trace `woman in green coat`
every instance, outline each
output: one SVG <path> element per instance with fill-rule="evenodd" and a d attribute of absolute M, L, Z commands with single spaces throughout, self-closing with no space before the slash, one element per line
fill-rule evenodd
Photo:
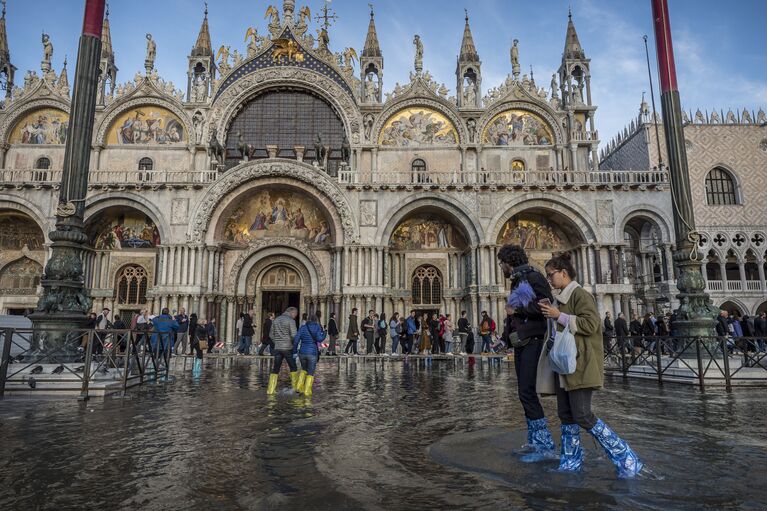
<path fill-rule="evenodd" d="M 556 329 L 561 332 L 566 326 L 574 337 L 577 350 L 576 370 L 572 374 L 558 375 L 550 371 L 543 379 L 553 380 L 557 401 L 558 415 L 562 424 L 560 465 L 559 471 L 579 472 L 583 463 L 583 452 L 580 446 L 580 427 L 586 429 L 600 444 L 616 467 L 619 478 L 633 478 L 643 469 L 643 463 L 632 449 L 600 419 L 592 413 L 591 404 L 593 392 L 603 386 L 603 360 L 602 323 L 593 296 L 575 281 L 576 275 L 569 253 L 565 253 L 552 258 L 545 267 L 548 280 L 553 288 L 561 291 L 556 298 L 556 305 L 541 302 L 541 309 L 544 315 L 552 320 L 548 325 L 556 325 Z M 542 357 L 547 356 L 549 350 L 544 348 Z M 547 338 L 554 337 L 552 332 Z"/>

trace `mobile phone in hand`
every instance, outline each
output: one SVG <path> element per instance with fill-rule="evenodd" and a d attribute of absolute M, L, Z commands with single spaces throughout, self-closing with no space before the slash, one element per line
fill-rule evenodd
<path fill-rule="evenodd" d="M 551 301 L 547 298 L 543 298 L 545 299 L 539 300 L 539 305 L 544 305 L 549 306 L 551 305 Z"/>

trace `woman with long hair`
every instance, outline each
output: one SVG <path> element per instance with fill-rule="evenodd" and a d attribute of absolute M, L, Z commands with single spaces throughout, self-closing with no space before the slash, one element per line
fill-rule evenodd
<path fill-rule="evenodd" d="M 592 397 L 595 390 L 599 390 L 603 385 L 604 355 L 602 339 L 602 324 L 593 296 L 576 282 L 576 273 L 569 254 L 563 253 L 549 260 L 544 267 L 551 287 L 560 291 L 554 303 L 539 302 L 543 314 L 550 319 L 547 348 L 542 351 L 541 362 L 548 355 L 550 340 L 556 332 L 562 332 L 567 326 L 573 336 L 577 350 L 576 369 L 572 374 L 559 374 L 542 371 L 544 364 L 539 364 L 539 393 L 549 393 L 552 386 L 557 398 L 558 414 L 562 424 L 561 449 L 559 470 L 566 472 L 579 472 L 583 464 L 583 453 L 580 443 L 580 428 L 586 429 L 603 448 L 616 467 L 618 478 L 634 478 L 642 469 L 644 464 L 626 442 L 622 439 L 592 412 Z"/>

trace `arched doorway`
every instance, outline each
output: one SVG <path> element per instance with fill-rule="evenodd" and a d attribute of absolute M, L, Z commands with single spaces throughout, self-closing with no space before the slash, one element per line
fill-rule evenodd
<path fill-rule="evenodd" d="M 268 246 L 264 244 L 252 248 L 237 261 L 232 275 L 236 280 L 235 292 L 238 305 L 235 316 L 252 309 L 254 313 L 254 321 L 256 325 L 262 325 L 267 313 L 272 312 L 279 316 L 289 307 L 296 307 L 300 313 L 320 310 L 324 318 L 328 311 L 328 298 L 321 266 L 316 257 L 308 250 L 302 252 L 294 247 L 283 245 Z"/>
<path fill-rule="evenodd" d="M 265 318 L 267 314 L 274 313 L 276 317 L 290 307 L 296 307 L 299 311 L 299 319 L 303 309 L 301 305 L 302 280 L 300 273 L 294 267 L 284 264 L 277 264 L 265 270 L 258 280 L 253 294 L 258 298 L 255 305 L 260 304 L 260 317 Z"/>

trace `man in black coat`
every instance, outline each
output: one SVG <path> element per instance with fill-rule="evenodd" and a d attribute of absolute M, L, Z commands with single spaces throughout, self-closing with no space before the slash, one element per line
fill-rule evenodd
<path fill-rule="evenodd" d="M 243 315 L 242 332 L 242 355 L 250 355 L 250 351 L 252 344 L 252 339 L 255 333 L 255 329 L 253 323 L 253 318 L 254 310 L 250 309 L 248 313 Z"/>
<path fill-rule="evenodd" d="M 328 326 L 327 324 L 328 342 L 327 355 L 332 356 L 336 356 L 336 345 L 339 335 L 339 331 L 336 319 L 336 315 L 335 312 L 331 312 L 329 317 Z"/>
<path fill-rule="evenodd" d="M 533 452 L 522 458 L 524 461 L 537 461 L 556 454 L 554 445 L 541 404 L 536 391 L 537 366 L 545 341 L 547 330 L 547 321 L 540 309 L 539 302 L 544 300 L 553 303 L 551 288 L 545 277 L 537 270 L 528 264 L 528 258 L 523 248 L 517 245 L 504 245 L 498 252 L 499 263 L 505 277 L 511 279 L 511 292 L 507 301 L 507 312 L 511 317 L 510 331 L 516 332 L 514 351 L 514 362 L 518 385 L 518 395 L 523 407 L 528 427 L 528 448 Z M 509 343 L 509 339 L 504 339 L 504 343 Z"/>
<path fill-rule="evenodd" d="M 626 337 L 629 337 L 630 333 L 625 317 L 624 313 L 620 312 L 617 318 L 614 323 L 615 333 L 618 339 L 619 345 L 623 347 L 624 351 L 630 349 L 629 343 Z"/>
<path fill-rule="evenodd" d="M 268 347 L 270 351 L 270 355 L 272 355 L 274 351 L 274 343 L 269 334 L 270 334 L 272 323 L 274 319 L 274 312 L 269 312 L 266 316 L 263 327 L 261 342 L 258 352 L 258 356 L 263 356 L 265 349 Z"/>

